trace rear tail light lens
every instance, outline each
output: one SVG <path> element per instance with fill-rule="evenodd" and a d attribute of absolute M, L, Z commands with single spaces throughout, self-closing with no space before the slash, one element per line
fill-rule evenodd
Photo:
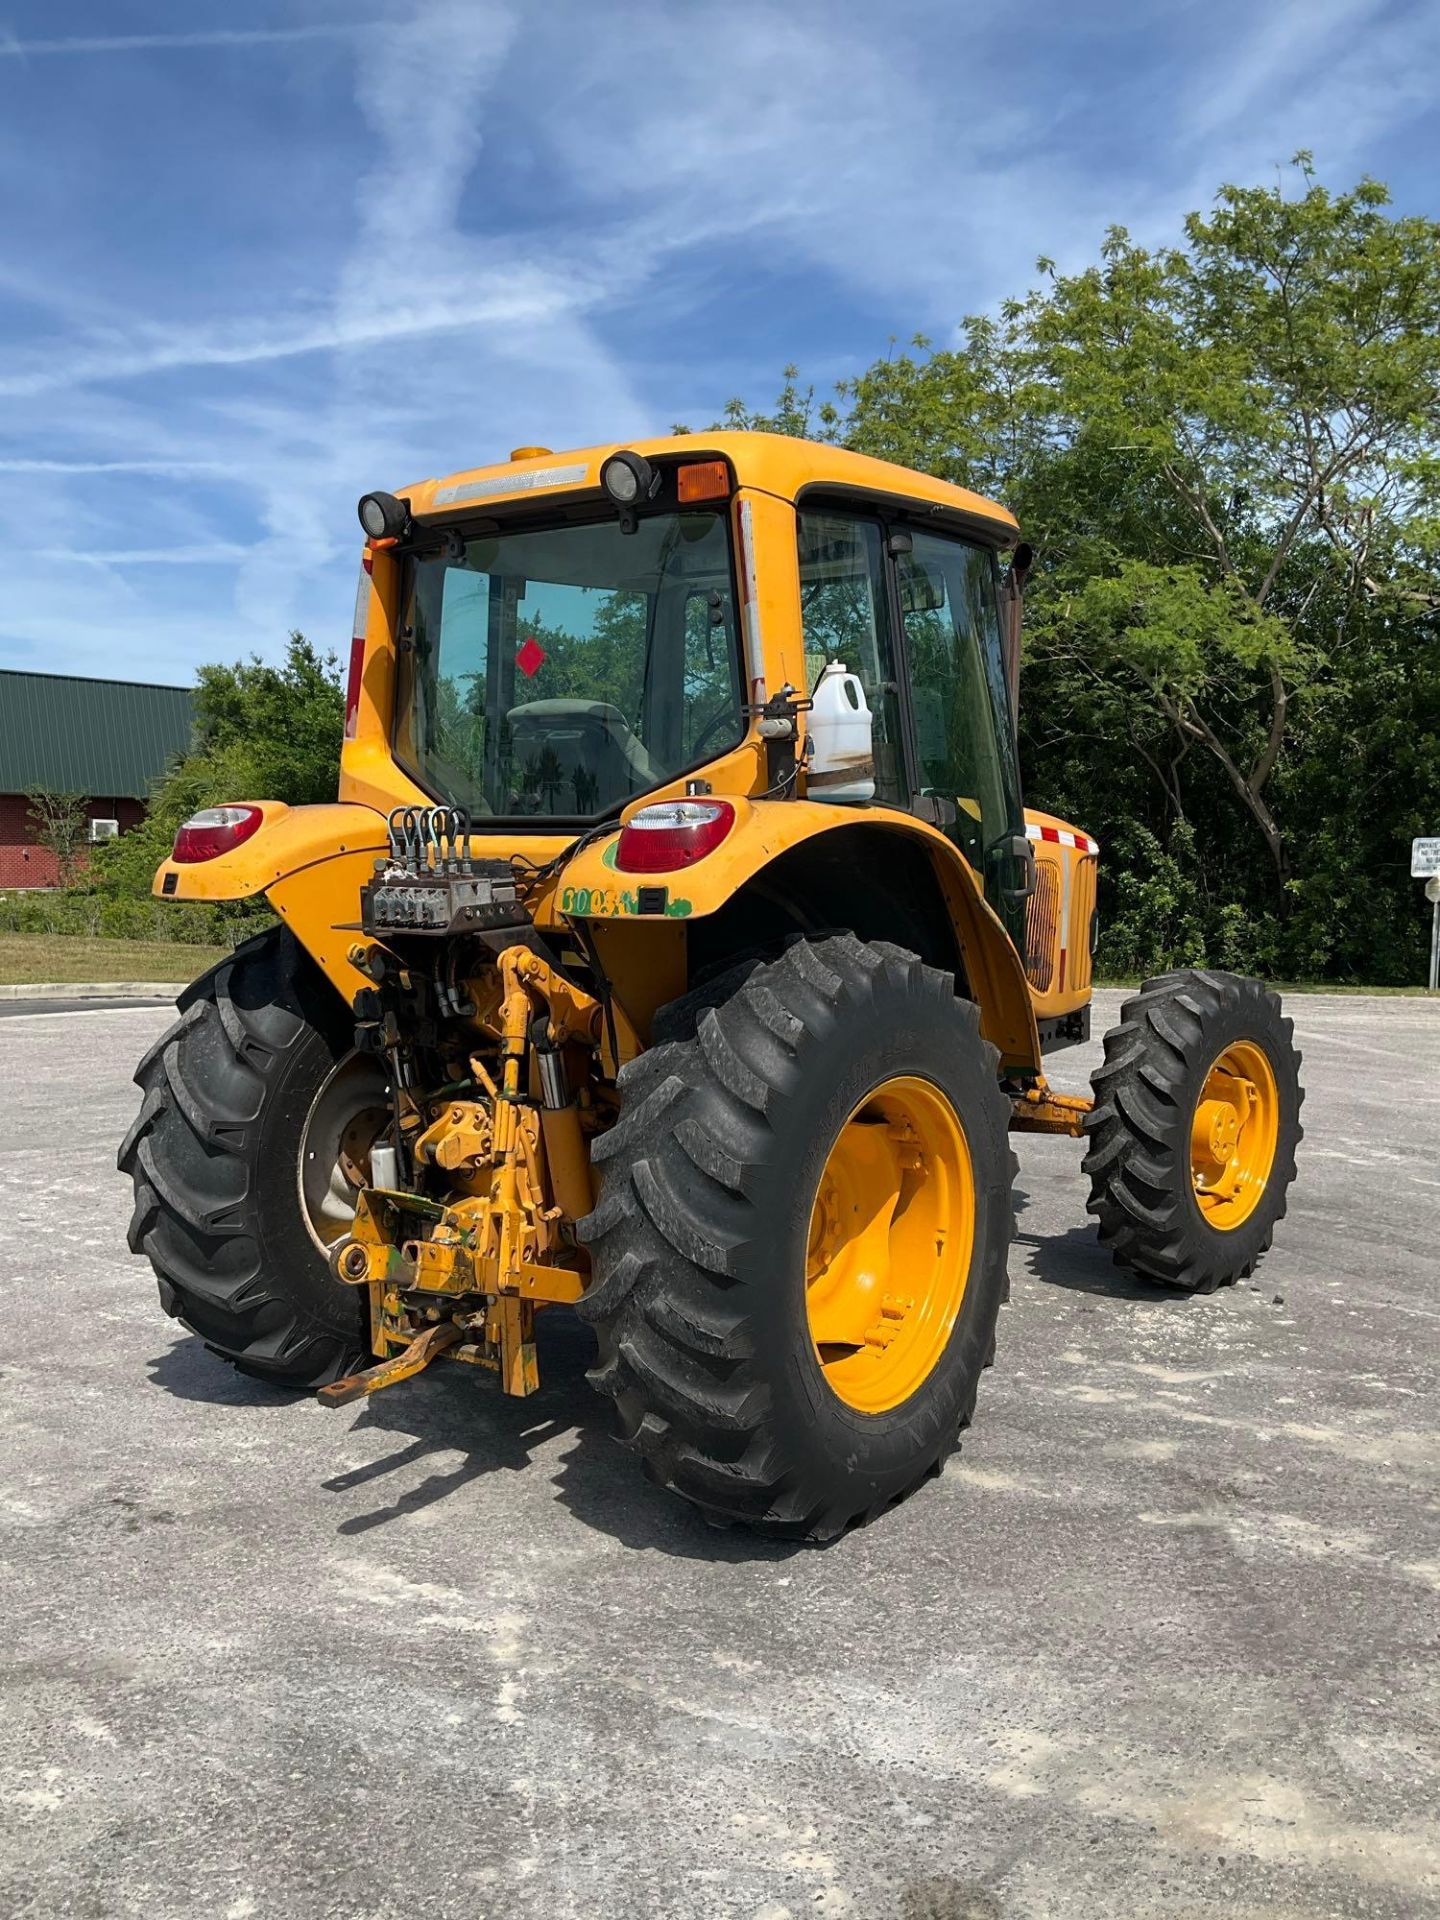
<path fill-rule="evenodd" d="M 685 799 L 652 804 L 639 810 L 622 828 L 616 853 L 617 869 L 634 873 L 668 872 L 692 865 L 714 850 L 725 838 L 734 824 L 735 808 L 727 801 Z"/>
<path fill-rule="evenodd" d="M 262 824 L 263 814 L 260 807 L 241 805 L 206 809 L 189 818 L 177 831 L 171 858 L 176 863 L 191 864 L 210 860 L 230 851 L 251 837 Z"/>

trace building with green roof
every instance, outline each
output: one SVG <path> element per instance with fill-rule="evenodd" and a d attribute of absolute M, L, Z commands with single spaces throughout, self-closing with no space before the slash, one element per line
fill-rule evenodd
<path fill-rule="evenodd" d="M 49 887 L 59 883 L 54 855 L 38 844 L 27 795 L 37 790 L 84 795 L 91 840 L 107 839 L 140 823 L 151 788 L 173 759 L 189 750 L 193 730 L 194 698 L 191 688 L 0 669 L 0 887 Z"/>

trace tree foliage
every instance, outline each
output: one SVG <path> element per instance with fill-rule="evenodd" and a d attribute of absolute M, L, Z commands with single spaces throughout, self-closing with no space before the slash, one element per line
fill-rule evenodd
<path fill-rule="evenodd" d="M 1291 975 L 1413 980 L 1424 940 L 1406 859 L 1410 835 L 1440 827 L 1440 588 L 1440 223 L 1393 214 L 1378 182 L 1332 193 L 1300 154 L 1289 187 L 1222 187 L 1210 212 L 1191 214 L 1176 245 L 1148 248 L 1112 228 L 1094 265 L 1069 275 L 1042 259 L 1036 289 L 962 325 L 955 346 L 894 348 L 819 407 L 792 367 L 771 413 L 731 403 L 723 424 L 810 433 L 1000 496 L 1016 509 L 1039 556 L 1029 595 L 1021 744 L 1029 798 L 1091 826 L 1107 845 L 1101 873 L 1106 962 L 1127 971 L 1199 958 Z"/>
<path fill-rule="evenodd" d="M 88 803 L 84 794 L 38 787 L 26 791 L 27 813 L 37 845 L 53 854 L 60 886 L 69 886 L 75 878 L 86 842 L 88 827 Z"/>
<path fill-rule="evenodd" d="M 90 878 L 97 891 L 116 898 L 148 896 L 155 869 L 169 852 L 177 828 L 189 815 L 205 807 L 245 799 L 278 799 L 294 805 L 335 800 L 343 725 L 343 699 L 336 656 L 317 652 L 301 633 L 292 632 L 284 662 L 276 667 L 255 658 L 229 666 L 209 665 L 199 669 L 195 705 L 195 729 L 191 751 L 172 764 L 154 788 L 146 821 L 139 829 L 96 848 Z"/>

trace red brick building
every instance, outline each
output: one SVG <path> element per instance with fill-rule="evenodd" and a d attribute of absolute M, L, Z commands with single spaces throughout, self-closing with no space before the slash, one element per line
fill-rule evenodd
<path fill-rule="evenodd" d="M 190 688 L 24 672 L 0 669 L 0 888 L 54 887 L 59 879 L 54 856 L 38 843 L 26 795 L 38 789 L 84 795 L 90 839 L 106 838 L 135 826 L 143 817 L 150 789 L 172 760 L 189 748 L 193 722 L 193 698 Z"/>

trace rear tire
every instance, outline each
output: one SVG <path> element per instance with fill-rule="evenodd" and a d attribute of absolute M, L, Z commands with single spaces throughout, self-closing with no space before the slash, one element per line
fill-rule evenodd
<path fill-rule="evenodd" d="M 661 1012 L 654 1046 L 621 1072 L 621 1118 L 594 1148 L 601 1197 L 579 1231 L 592 1252 L 592 1282 L 577 1310 L 596 1328 L 600 1356 L 591 1383 L 615 1401 L 620 1439 L 640 1453 L 649 1473 L 715 1517 L 794 1537 L 826 1538 L 881 1511 L 939 1469 L 972 1416 L 979 1376 L 993 1355 L 995 1320 L 1006 1291 L 1013 1161 L 995 1051 L 979 1037 L 977 1008 L 955 997 L 953 981 L 897 947 L 839 936 L 793 943 L 778 960 L 744 966 Z M 975 1210 L 962 1296 L 920 1384 L 896 1405 L 862 1412 L 830 1383 L 810 1330 L 806 1285 L 812 1202 L 841 1132 L 877 1090 L 916 1079 L 937 1090 L 964 1132 Z"/>
<path fill-rule="evenodd" d="M 1122 1004 L 1120 1024 L 1104 1036 L 1105 1060 L 1091 1079 L 1096 1103 L 1085 1124 L 1090 1145 L 1082 1165 L 1093 1183 L 1088 1207 L 1098 1220 L 1100 1240 L 1120 1266 L 1162 1285 L 1205 1294 L 1248 1275 L 1271 1244 L 1275 1226 L 1284 1215 L 1302 1130 L 1298 1117 L 1303 1098 L 1292 1021 L 1282 1015 L 1280 997 L 1254 979 L 1214 970 L 1180 970 L 1146 981 L 1140 994 Z M 1274 1140 L 1265 1177 L 1248 1199 L 1248 1211 L 1232 1225 L 1211 1224 L 1224 1213 L 1196 1186 L 1192 1130 L 1208 1077 L 1222 1059 L 1252 1059 L 1274 1102 Z"/>
<path fill-rule="evenodd" d="M 335 1281 L 310 1229 L 300 1197 L 299 1166 L 304 1127 L 317 1091 L 353 1042 L 349 1012 L 286 929 L 274 928 L 246 943 L 189 987 L 177 1002 L 181 1016 L 145 1055 L 134 1075 L 145 1099 L 118 1155 L 119 1168 L 133 1177 L 136 1204 L 129 1232 L 130 1249 L 148 1256 L 157 1276 L 162 1307 L 243 1371 L 283 1385 L 321 1384 L 340 1377 L 368 1359 L 364 1291 Z"/>

